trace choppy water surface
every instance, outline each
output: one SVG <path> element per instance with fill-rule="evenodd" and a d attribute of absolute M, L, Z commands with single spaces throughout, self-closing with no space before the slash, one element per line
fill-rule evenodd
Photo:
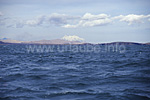
<path fill-rule="evenodd" d="M 98 53 L 90 52 L 55 52 L 56 51 L 50 52 L 38 53 L 36 52 L 28 53 L 25 45 L 0 45 L 0 99 L 5 100 L 150 100 L 150 46 L 142 45 L 136 45 L 126 46 L 126 52 L 122 53 L 114 52 L 102 52 Z"/>

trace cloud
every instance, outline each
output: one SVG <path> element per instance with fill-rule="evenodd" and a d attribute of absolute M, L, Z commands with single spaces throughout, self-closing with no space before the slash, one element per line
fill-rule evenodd
<path fill-rule="evenodd" d="M 18 18 L 12 18 L 14 19 L 7 17 L 9 18 L 4 18 L 3 21 L 5 22 L 5 26 L 8 28 L 22 28 L 26 25 L 24 20 L 22 20 Z"/>
<path fill-rule="evenodd" d="M 77 16 L 72 16 L 64 14 L 52 13 L 54 14 L 52 14 L 48 16 L 47 15 L 47 19 L 49 23 L 55 25 L 59 25 L 57 26 L 68 24 L 69 22 L 73 22 L 73 21 L 78 19 L 81 17 Z"/>
<path fill-rule="evenodd" d="M 67 28 L 76 28 L 77 26 L 78 25 L 74 25 L 66 24 L 67 25 L 63 25 L 62 27 Z"/>
<path fill-rule="evenodd" d="M 103 19 L 99 19 L 95 20 L 81 20 L 78 25 L 78 26 L 87 27 L 100 26 L 108 24 L 112 22 L 111 19 L 107 18 Z"/>
<path fill-rule="evenodd" d="M 61 38 L 68 41 L 84 41 L 84 39 L 77 36 L 76 35 L 70 36 L 65 35 L 65 36 Z"/>
<path fill-rule="evenodd" d="M 0 12 L 0 16 L 4 15 L 2 14 L 4 13 Z"/>
<path fill-rule="evenodd" d="M 89 13 L 86 13 L 82 18 L 79 23 L 78 26 L 86 27 L 90 27 L 88 26 L 92 27 L 95 26 L 99 26 L 108 24 L 112 22 L 110 18 L 107 14 L 103 14 L 93 15 Z"/>
<path fill-rule="evenodd" d="M 143 23 L 143 21 L 145 18 L 149 18 L 150 16 L 150 15 L 140 15 L 130 14 L 125 16 L 123 15 L 117 16 L 112 19 L 118 19 L 123 22 L 127 22 L 128 24 L 129 25 L 130 25 L 134 23 Z"/>
<path fill-rule="evenodd" d="M 64 14 L 53 13 L 49 15 L 45 15 L 39 16 L 33 20 L 27 20 L 25 24 L 31 26 L 39 26 L 43 24 L 50 25 L 54 25 L 58 26 L 67 24 L 70 20 L 71 21 L 75 20 L 79 18 L 79 16 L 72 16 Z"/>
<path fill-rule="evenodd" d="M 108 24 L 112 22 L 112 21 L 108 15 L 107 14 L 103 14 L 93 15 L 89 13 L 87 13 L 83 15 L 78 23 L 79 24 L 73 25 L 68 24 L 61 27 L 69 28 L 84 27 L 88 27 L 99 26 Z"/>
<path fill-rule="evenodd" d="M 49 23 L 51 24 L 58 25 L 67 24 L 67 18 L 68 16 L 64 14 L 59 14 L 56 13 L 49 15 L 48 18 L 47 18 Z"/>
<path fill-rule="evenodd" d="M 83 15 L 78 23 L 79 24 L 70 25 L 72 24 L 67 24 L 61 27 L 67 28 L 71 28 L 84 27 L 90 27 L 99 26 L 106 25 L 111 23 L 115 20 L 119 20 L 119 21 L 128 23 L 128 25 L 139 23 L 144 23 L 144 20 L 148 18 L 149 18 L 148 20 L 150 21 L 150 15 L 140 15 L 130 14 L 125 16 L 123 15 L 116 16 L 114 17 L 110 17 L 109 15 L 105 14 L 91 15 L 93 14 L 87 13 Z"/>
<path fill-rule="evenodd" d="M 110 17 L 106 14 L 103 14 L 93 15 L 89 13 L 87 13 L 83 15 L 82 20 L 91 20 L 104 19 Z"/>
<path fill-rule="evenodd" d="M 53 25 L 59 27 L 67 28 L 90 27 L 101 26 L 108 25 L 112 23 L 114 24 L 117 21 L 121 22 L 125 22 L 129 24 L 127 25 L 138 24 L 143 23 L 147 21 L 150 21 L 150 15 L 135 15 L 137 14 L 122 15 L 111 17 L 110 15 L 104 14 L 99 14 L 95 15 L 90 13 L 86 13 L 82 16 L 73 15 L 75 16 L 70 15 L 54 13 L 47 15 L 42 15 L 38 16 L 33 19 L 26 19 L 12 18 L 0 19 L 0 24 L 1 26 L 5 26 L 9 28 L 11 27 L 16 28 L 23 28 L 25 26 L 34 27 L 38 26 L 43 27 L 49 27 Z M 2 15 L 1 13 L 0 11 L 0 15 Z"/>
<path fill-rule="evenodd" d="M 53 13 L 53 14 L 41 16 L 37 18 L 34 20 L 28 20 L 26 21 L 26 25 L 33 26 L 38 26 L 44 24 L 42 23 L 46 23 L 48 25 L 63 26 L 61 27 L 68 28 L 84 27 L 99 26 L 108 24 L 112 22 L 110 18 L 111 17 L 106 14 L 103 14 L 93 15 L 89 13 L 84 14 L 82 17 L 78 16 L 72 16 L 64 14 Z M 76 23 L 73 25 L 69 24 L 71 23 Z"/>
<path fill-rule="evenodd" d="M 35 20 L 27 20 L 25 24 L 31 26 L 37 26 L 43 24 L 44 20 L 45 20 L 45 16 L 43 14 L 42 16 L 38 16 Z"/>

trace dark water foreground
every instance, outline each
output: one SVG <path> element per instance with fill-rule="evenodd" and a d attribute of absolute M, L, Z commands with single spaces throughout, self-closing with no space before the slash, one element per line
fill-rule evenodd
<path fill-rule="evenodd" d="M 62 52 L 45 52 L 41 53 L 35 52 L 27 52 L 25 45 L 0 45 L 0 100 L 150 100 L 150 46 L 142 45 L 136 45 L 126 46 L 126 52 L 122 53 L 116 52 L 101 52 L 97 53 L 91 52 L 72 52 L 68 51 Z"/>

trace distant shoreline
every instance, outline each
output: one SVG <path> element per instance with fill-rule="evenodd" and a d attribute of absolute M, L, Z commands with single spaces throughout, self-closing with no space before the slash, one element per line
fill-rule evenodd
<path fill-rule="evenodd" d="M 17 44 L 24 45 L 117 45 L 115 44 L 120 45 L 150 45 L 150 43 L 143 43 L 129 42 L 117 42 L 103 43 L 77 43 L 79 44 L 71 43 L 63 43 L 65 44 L 61 43 L 13 43 L 0 41 L 0 45 L 19 45 Z"/>

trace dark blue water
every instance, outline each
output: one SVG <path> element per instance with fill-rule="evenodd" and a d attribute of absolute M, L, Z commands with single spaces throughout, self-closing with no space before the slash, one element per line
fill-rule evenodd
<path fill-rule="evenodd" d="M 0 100 L 150 100 L 150 46 L 142 45 L 134 45 L 126 46 L 126 50 L 124 53 L 114 52 L 101 52 L 97 53 L 93 52 L 73 52 L 69 51 L 59 52 L 55 52 L 55 50 L 52 52 L 27 52 L 25 45 L 0 45 Z"/>

